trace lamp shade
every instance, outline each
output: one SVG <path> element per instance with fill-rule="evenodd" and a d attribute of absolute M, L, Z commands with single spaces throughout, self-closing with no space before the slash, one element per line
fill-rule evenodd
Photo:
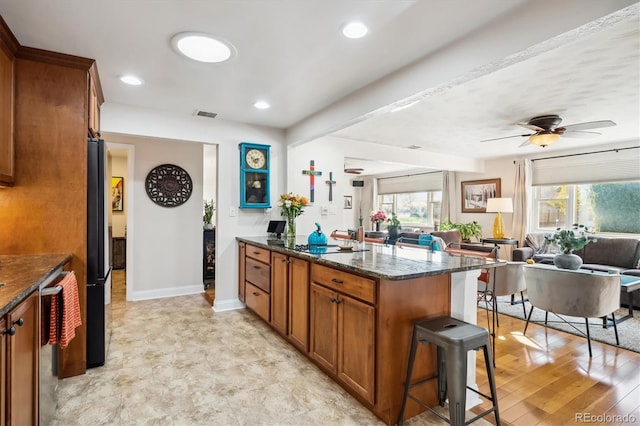
<path fill-rule="evenodd" d="M 489 198 L 487 201 L 486 212 L 503 213 L 513 213 L 513 205 L 512 198 Z"/>

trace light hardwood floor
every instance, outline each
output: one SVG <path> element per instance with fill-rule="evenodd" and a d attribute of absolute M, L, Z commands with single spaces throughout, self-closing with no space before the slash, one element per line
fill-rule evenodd
<path fill-rule="evenodd" d="M 501 420 L 504 425 L 521 425 L 525 426 L 544 425 L 584 424 L 588 416 L 591 424 L 627 425 L 640 424 L 640 354 L 597 342 L 592 342 L 593 358 L 589 357 L 586 339 L 539 325 L 531 324 L 523 337 L 524 321 L 500 314 L 500 327 L 497 331 L 496 350 L 496 379 Z M 482 356 L 478 356 L 477 375 L 479 387 L 488 386 Z M 485 326 L 487 321 L 483 310 L 478 311 L 478 325 Z M 591 416 L 610 416 L 597 418 Z"/>

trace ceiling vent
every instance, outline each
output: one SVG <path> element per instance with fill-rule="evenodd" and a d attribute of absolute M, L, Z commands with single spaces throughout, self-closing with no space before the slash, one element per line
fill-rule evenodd
<path fill-rule="evenodd" d="M 194 114 L 196 116 L 198 116 L 210 118 L 215 118 L 217 115 L 217 113 L 209 112 L 200 110 L 196 110 Z"/>

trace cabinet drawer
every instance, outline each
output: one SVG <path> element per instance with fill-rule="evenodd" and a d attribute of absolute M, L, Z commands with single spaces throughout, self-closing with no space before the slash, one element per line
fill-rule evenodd
<path fill-rule="evenodd" d="M 312 263 L 311 276 L 311 280 L 314 282 L 370 303 L 375 303 L 375 281 L 345 272 L 344 272 Z"/>
<path fill-rule="evenodd" d="M 245 265 L 245 279 L 266 292 L 270 294 L 270 266 L 261 262 L 255 260 L 251 258 L 247 258 Z M 249 248 L 247 246 L 247 253 Z"/>
<path fill-rule="evenodd" d="M 246 247 L 246 256 L 247 256 L 267 264 L 271 263 L 270 262 L 270 251 L 266 249 L 261 248 L 247 244 Z"/>
<path fill-rule="evenodd" d="M 246 305 L 263 319 L 268 322 L 270 321 L 270 298 L 269 294 L 257 287 L 248 282 L 247 281 L 246 288 L 245 301 Z"/>

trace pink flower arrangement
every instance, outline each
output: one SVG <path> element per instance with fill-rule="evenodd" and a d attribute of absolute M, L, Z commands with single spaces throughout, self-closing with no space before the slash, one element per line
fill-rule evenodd
<path fill-rule="evenodd" d="M 371 222 L 374 223 L 379 223 L 384 222 L 387 218 L 384 212 L 380 210 L 376 211 L 378 212 L 372 212 L 370 218 Z"/>

